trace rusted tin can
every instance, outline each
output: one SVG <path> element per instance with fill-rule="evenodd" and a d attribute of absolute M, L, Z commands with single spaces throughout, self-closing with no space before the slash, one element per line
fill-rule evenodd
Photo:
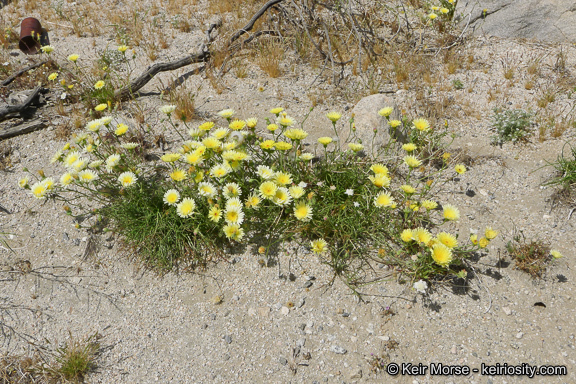
<path fill-rule="evenodd" d="M 20 50 L 26 54 L 36 54 L 40 50 L 41 46 L 49 44 L 46 31 L 41 27 L 40 21 L 32 17 L 24 19 L 21 23 L 20 39 L 19 44 Z"/>

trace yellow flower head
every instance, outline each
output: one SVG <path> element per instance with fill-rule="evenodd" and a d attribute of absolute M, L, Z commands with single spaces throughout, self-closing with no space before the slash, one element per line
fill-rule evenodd
<path fill-rule="evenodd" d="M 396 128 L 402 124 L 401 121 L 397 120 L 390 120 L 388 123 L 389 126 L 394 129 L 395 128 Z"/>
<path fill-rule="evenodd" d="M 75 162 L 80 158 L 80 154 L 76 151 L 72 151 L 68 153 L 64 160 L 64 165 L 67 167 L 72 167 Z"/>
<path fill-rule="evenodd" d="M 104 103 L 97 105 L 94 109 L 99 112 L 103 111 L 104 110 L 108 107 L 108 105 Z"/>
<path fill-rule="evenodd" d="M 280 142 L 282 141 L 274 143 L 274 146 L 277 150 L 286 151 L 291 149 L 293 145 L 287 142 Z"/>
<path fill-rule="evenodd" d="M 464 164 L 458 164 L 455 166 L 455 170 L 458 174 L 462 174 L 465 173 L 467 169 L 466 168 Z"/>
<path fill-rule="evenodd" d="M 189 164 L 194 165 L 198 165 L 202 163 L 204 158 L 203 157 L 203 156 L 199 154 L 196 151 L 185 155 L 185 161 Z"/>
<path fill-rule="evenodd" d="M 378 163 L 371 165 L 370 170 L 372 171 L 377 175 L 379 174 L 388 176 L 389 170 L 386 166 L 379 163 Z"/>
<path fill-rule="evenodd" d="M 413 121 L 414 128 L 415 128 L 420 131 L 425 132 L 429 131 L 430 129 L 430 125 L 427 119 L 419 118 Z"/>
<path fill-rule="evenodd" d="M 425 245 L 426 245 L 431 241 L 432 237 L 432 236 L 428 230 L 422 227 L 418 227 L 412 231 L 413 239 Z"/>
<path fill-rule="evenodd" d="M 294 216 L 299 220 L 305 222 L 307 222 L 311 220 L 313 211 L 312 207 L 303 202 L 299 202 L 301 203 L 296 204 L 294 208 Z"/>
<path fill-rule="evenodd" d="M 385 192 L 381 192 L 375 197 L 374 201 L 374 205 L 380 208 L 393 206 L 391 205 L 394 204 L 394 200 L 390 193 Z"/>
<path fill-rule="evenodd" d="M 221 140 L 227 136 L 229 132 L 230 132 L 228 128 L 218 128 L 211 133 L 212 137 L 217 138 L 215 139 Z"/>
<path fill-rule="evenodd" d="M 435 244 L 432 249 L 431 254 L 432 252 L 432 257 L 434 261 L 437 264 L 444 267 L 448 267 L 452 260 L 452 251 L 446 245 L 442 244 Z"/>
<path fill-rule="evenodd" d="M 234 115 L 235 111 L 232 109 L 226 109 L 219 112 L 218 111 L 218 115 L 224 118 L 228 119 L 232 117 Z"/>
<path fill-rule="evenodd" d="M 311 241 L 311 245 L 312 249 L 313 252 L 319 254 L 326 252 L 327 248 L 327 244 L 325 240 L 323 239 L 319 239 L 317 240 Z"/>
<path fill-rule="evenodd" d="M 216 194 L 217 190 L 215 186 L 212 184 L 208 182 L 200 182 L 198 185 L 198 190 L 200 195 L 209 198 L 213 198 Z"/>
<path fill-rule="evenodd" d="M 487 238 L 483 237 L 479 240 L 478 239 L 478 244 L 480 247 L 481 248 L 486 248 L 489 244 L 490 241 Z"/>
<path fill-rule="evenodd" d="M 362 144 L 356 143 L 348 143 L 348 146 L 352 151 L 357 152 L 361 151 L 364 147 Z"/>
<path fill-rule="evenodd" d="M 267 124 L 267 129 L 271 132 L 273 132 L 277 130 L 279 128 L 277 124 L 269 124 L 268 126 Z"/>
<path fill-rule="evenodd" d="M 302 153 L 298 158 L 301 160 L 305 161 L 309 161 L 309 160 L 313 159 L 314 156 L 310 153 Z"/>
<path fill-rule="evenodd" d="M 181 181 L 185 180 L 187 177 L 187 173 L 184 171 L 180 169 L 175 169 L 174 171 L 170 173 L 170 178 L 173 180 L 178 182 Z"/>
<path fill-rule="evenodd" d="M 288 138 L 292 140 L 301 140 L 305 139 L 308 135 L 309 134 L 305 131 L 301 129 L 288 129 L 282 134 Z"/>
<path fill-rule="evenodd" d="M 43 53 L 49 54 L 54 51 L 54 48 L 50 45 L 44 45 L 46 46 L 42 46 L 41 49 Z"/>
<path fill-rule="evenodd" d="M 231 170 L 230 166 L 224 163 L 225 164 L 218 164 L 214 166 L 210 169 L 210 174 L 215 177 L 217 178 L 221 178 L 227 175 Z"/>
<path fill-rule="evenodd" d="M 449 233 L 444 232 L 440 232 L 437 236 L 438 241 L 443 244 L 449 248 L 453 248 L 457 246 L 458 246 L 458 242 L 455 236 Z"/>
<path fill-rule="evenodd" d="M 129 187 L 135 184 L 137 180 L 137 176 L 132 172 L 127 171 L 129 172 L 124 172 L 119 175 L 118 180 L 122 186 L 123 187 Z"/>
<path fill-rule="evenodd" d="M 45 195 L 47 191 L 45 184 L 41 182 L 37 182 L 31 186 L 31 191 L 35 198 L 41 199 L 45 198 Z"/>
<path fill-rule="evenodd" d="M 388 106 L 383 108 L 378 111 L 378 114 L 383 117 L 389 117 L 393 111 L 393 107 L 390 107 Z"/>
<path fill-rule="evenodd" d="M 491 240 L 495 238 L 498 234 L 498 232 L 490 227 L 487 227 L 485 230 L 485 237 L 489 240 Z"/>
<path fill-rule="evenodd" d="M 433 13 L 431 13 L 427 16 L 432 20 L 433 20 L 437 18 L 437 14 Z"/>
<path fill-rule="evenodd" d="M 168 204 L 169 205 L 176 206 L 176 205 L 180 199 L 180 195 L 178 191 L 175 189 L 170 189 L 164 194 L 163 199 L 164 203 Z"/>
<path fill-rule="evenodd" d="M 260 177 L 266 180 L 268 180 L 274 177 L 275 175 L 275 173 L 270 167 L 262 165 L 258 165 L 260 166 L 257 166 L 257 172 Z"/>
<path fill-rule="evenodd" d="M 60 178 L 60 184 L 65 187 L 71 184 L 74 180 L 74 176 L 72 173 L 68 172 L 66 173 L 64 173 Z"/>
<path fill-rule="evenodd" d="M 125 134 L 127 131 L 128 130 L 128 126 L 126 124 L 120 123 L 117 126 L 115 131 L 114 132 L 117 136 L 121 136 Z"/>
<path fill-rule="evenodd" d="M 275 145 L 275 141 L 273 140 L 265 140 L 259 144 L 262 149 L 267 150 L 273 150 Z"/>
<path fill-rule="evenodd" d="M 390 179 L 386 174 L 382 173 L 379 173 L 374 176 L 369 176 L 369 179 L 376 187 L 381 188 L 386 187 L 386 188 L 390 186 Z"/>
<path fill-rule="evenodd" d="M 285 185 L 290 184 L 292 183 L 292 179 L 290 174 L 282 172 L 277 172 L 276 175 L 275 180 L 278 185 Z"/>
<path fill-rule="evenodd" d="M 191 198 L 185 198 L 179 203 L 178 203 L 176 207 L 178 216 L 185 218 L 192 216 L 196 207 L 196 205 L 195 201 Z"/>
<path fill-rule="evenodd" d="M 220 141 L 214 137 L 210 136 L 202 140 L 202 144 L 207 148 L 210 149 L 214 149 L 219 147 L 220 145 Z"/>
<path fill-rule="evenodd" d="M 176 106 L 174 105 L 164 105 L 160 107 L 160 111 L 168 116 L 169 116 L 176 110 Z"/>
<path fill-rule="evenodd" d="M 288 127 L 294 125 L 295 121 L 289 116 L 285 113 L 282 113 L 277 119 L 277 124 L 281 125 L 284 127 Z"/>
<path fill-rule="evenodd" d="M 318 137 L 318 142 L 324 146 L 326 146 L 334 141 L 333 140 L 331 137 L 320 137 L 319 139 Z"/>
<path fill-rule="evenodd" d="M 279 187 L 277 190 L 275 195 L 273 199 L 272 199 L 274 203 L 281 206 L 283 205 L 287 205 L 291 202 L 292 198 L 290 194 L 288 189 L 284 187 Z"/>
<path fill-rule="evenodd" d="M 342 116 L 340 113 L 333 111 L 326 114 L 326 117 L 334 123 L 336 123 Z"/>
<path fill-rule="evenodd" d="M 281 113 L 284 109 L 285 108 L 279 107 L 275 108 L 274 108 L 270 110 L 270 113 L 277 115 Z"/>
<path fill-rule="evenodd" d="M 278 187 L 274 182 L 270 181 L 265 181 L 267 182 L 262 183 L 259 188 L 260 196 L 264 199 L 270 199 L 274 198 L 278 189 Z"/>
<path fill-rule="evenodd" d="M 242 238 L 244 234 L 244 230 L 237 224 L 229 224 L 223 227 L 223 231 L 226 237 L 232 240 L 240 241 Z"/>
<path fill-rule="evenodd" d="M 416 157 L 411 155 L 408 155 L 403 158 L 405 164 L 409 166 L 411 168 L 419 167 L 422 163 L 421 160 L 417 159 Z"/>
<path fill-rule="evenodd" d="M 234 131 L 238 131 L 243 129 L 246 125 L 246 122 L 243 120 L 234 120 L 229 124 L 229 128 Z"/>
<path fill-rule="evenodd" d="M 449 11 L 447 8 L 441 8 L 440 11 L 442 14 L 446 14 L 450 12 Z"/>
<path fill-rule="evenodd" d="M 401 234 L 400 236 L 403 242 L 409 242 L 413 240 L 413 233 L 411 229 L 404 229 Z"/>
<path fill-rule="evenodd" d="M 297 199 L 303 196 L 305 192 L 303 187 L 298 186 L 293 186 L 289 188 L 289 192 L 292 197 L 292 198 Z"/>
<path fill-rule="evenodd" d="M 251 129 L 256 127 L 258 120 L 257 118 L 250 118 L 246 120 L 246 126 Z"/>
<path fill-rule="evenodd" d="M 222 211 L 215 205 L 216 206 L 212 206 L 209 211 L 208 214 L 209 219 L 214 222 L 218 222 L 221 219 L 222 215 Z"/>
<path fill-rule="evenodd" d="M 407 143 L 407 144 L 402 145 L 402 149 L 406 151 L 407 152 L 411 152 L 417 149 L 417 146 L 415 144 L 411 143 Z"/>
<path fill-rule="evenodd" d="M 415 188 L 409 185 L 403 185 L 400 187 L 406 194 L 410 194 L 408 195 L 415 193 Z"/>
<path fill-rule="evenodd" d="M 51 73 L 48 77 L 48 80 L 53 81 L 58 77 L 58 73 L 54 72 L 55 73 Z"/>
<path fill-rule="evenodd" d="M 245 204 L 247 208 L 254 208 L 254 209 L 258 208 L 259 205 L 261 201 L 261 198 L 255 194 L 253 194 L 249 196 L 246 201 Z"/>
<path fill-rule="evenodd" d="M 22 188 L 26 188 L 28 186 L 29 182 L 29 176 L 25 176 L 19 180 L 18 185 Z"/>
<path fill-rule="evenodd" d="M 125 45 L 120 45 L 122 46 L 118 46 L 117 50 L 121 52 L 122 53 L 124 53 L 127 49 L 128 51 L 129 47 Z"/>
<path fill-rule="evenodd" d="M 224 196 L 229 199 L 233 197 L 237 197 L 241 195 L 242 191 L 240 186 L 236 183 L 232 182 L 233 183 L 228 183 L 224 186 L 223 191 L 222 190 Z"/>
<path fill-rule="evenodd" d="M 94 88 L 97 89 L 101 89 L 105 86 L 105 82 L 101 80 L 97 81 L 94 85 Z"/>
<path fill-rule="evenodd" d="M 477 234 L 471 234 L 470 236 L 470 240 L 472 244 L 476 245 L 478 243 Z"/>
<path fill-rule="evenodd" d="M 77 54 L 72 54 L 68 56 L 67 59 L 68 60 L 72 62 L 76 62 L 79 57 L 79 55 Z"/>
<path fill-rule="evenodd" d="M 432 210 L 436 208 L 437 208 L 438 204 L 434 201 L 428 200 L 424 200 L 421 202 L 421 206 L 425 208 L 427 210 Z"/>
<path fill-rule="evenodd" d="M 244 219 L 244 214 L 240 207 L 227 207 L 226 212 L 225 210 L 224 217 L 225 221 L 229 224 L 242 224 L 242 223 Z"/>
<path fill-rule="evenodd" d="M 181 154 L 179 153 L 169 153 L 162 156 L 161 155 L 161 160 L 165 162 L 172 163 L 180 159 L 181 158 Z"/>
<path fill-rule="evenodd" d="M 451 221 L 455 221 L 459 219 L 460 218 L 460 214 L 458 209 L 454 206 L 450 204 L 444 204 L 443 207 L 443 217 L 447 220 Z"/>
<path fill-rule="evenodd" d="M 561 258 L 564 256 L 557 250 L 551 250 L 550 253 L 551 256 L 556 259 Z"/>
<path fill-rule="evenodd" d="M 208 131 L 214 127 L 215 125 L 215 123 L 213 122 L 204 122 L 197 128 L 201 131 Z"/>

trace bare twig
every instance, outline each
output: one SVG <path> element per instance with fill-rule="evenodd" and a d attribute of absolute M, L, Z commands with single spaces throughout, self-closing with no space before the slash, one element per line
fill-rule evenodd
<path fill-rule="evenodd" d="M 7 116 L 12 114 L 19 113 L 25 110 L 34 102 L 41 90 L 41 86 L 37 86 L 22 104 L 16 105 L 9 105 L 0 109 L 0 121 L 4 120 Z"/>
<path fill-rule="evenodd" d="M 252 29 L 255 23 L 270 7 L 283 1 L 284 0 L 269 0 L 257 13 L 253 15 L 249 22 L 243 28 L 239 30 L 231 37 L 230 42 L 231 43 L 238 39 L 238 38 Z"/>
<path fill-rule="evenodd" d="M 14 74 L 4 80 L 0 83 L 2 86 L 6 86 L 9 84 L 19 76 L 27 72 L 28 71 L 44 65 L 48 61 L 42 61 L 37 63 L 31 64 L 31 65 L 20 70 Z"/>
<path fill-rule="evenodd" d="M 0 129 L 0 139 L 5 139 L 13 137 L 38 130 L 46 127 L 46 123 L 41 119 L 36 119 L 31 121 L 8 128 Z"/>

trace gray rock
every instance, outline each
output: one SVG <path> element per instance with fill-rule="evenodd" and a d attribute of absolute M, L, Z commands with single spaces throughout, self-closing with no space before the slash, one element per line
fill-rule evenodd
<path fill-rule="evenodd" d="M 486 34 L 506 38 L 523 38 L 539 40 L 549 42 L 576 42 L 576 3 L 572 0 L 461 0 L 457 3 L 455 15 L 460 19 L 460 25 L 465 26 L 470 19 L 470 27 L 473 28 L 475 34 Z"/>
<path fill-rule="evenodd" d="M 287 365 L 288 362 L 286 358 L 282 357 L 279 358 L 279 363 L 284 366 Z"/>
<path fill-rule="evenodd" d="M 298 340 L 297 339 L 296 346 L 299 347 L 304 347 L 304 346 L 306 342 L 306 338 L 302 338 Z"/>
<path fill-rule="evenodd" d="M 226 343 L 230 344 L 232 341 L 232 340 L 231 336 L 227 335 L 226 334 L 223 338 L 226 342 Z"/>
<path fill-rule="evenodd" d="M 338 354 L 346 354 L 347 352 L 348 351 L 344 348 L 340 346 L 336 345 L 332 345 L 330 348 L 330 351 L 335 353 Z"/>
<path fill-rule="evenodd" d="M 362 370 L 360 369 L 356 369 L 358 370 L 352 370 L 349 375 L 349 377 L 351 380 L 360 379 L 362 378 Z"/>

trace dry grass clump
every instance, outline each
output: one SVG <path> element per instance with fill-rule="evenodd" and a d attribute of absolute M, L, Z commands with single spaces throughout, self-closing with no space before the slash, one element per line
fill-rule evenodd
<path fill-rule="evenodd" d="M 550 246 L 540 240 L 527 242 L 524 239 L 521 243 L 519 239 L 515 239 L 515 241 L 508 243 L 507 248 L 509 254 L 515 262 L 515 268 L 525 272 L 536 278 L 541 278 L 546 269 L 547 264 L 552 260 L 550 253 Z"/>

